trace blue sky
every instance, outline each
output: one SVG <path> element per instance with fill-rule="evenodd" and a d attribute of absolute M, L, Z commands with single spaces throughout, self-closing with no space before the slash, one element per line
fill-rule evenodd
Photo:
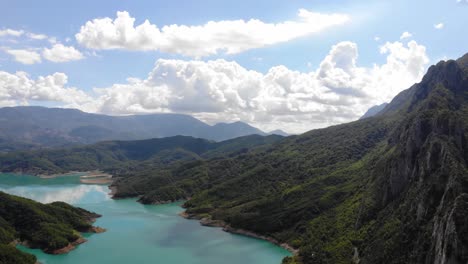
<path fill-rule="evenodd" d="M 193 115 L 210 123 L 221 121 L 246 121 L 267 130 L 279 127 L 294 133 L 310 129 L 353 120 L 373 104 L 386 101 L 421 78 L 420 72 L 441 59 L 456 58 L 467 52 L 468 1 L 464 0 L 430 1 L 181 1 L 16 1 L 0 1 L 0 69 L 6 81 L 0 81 L 0 107 L 21 104 L 72 107 L 77 107 L 85 111 L 112 114 L 127 114 L 157 112 L 181 112 Z M 201 26 L 201 30 L 206 30 L 207 42 L 197 43 L 196 36 L 186 42 L 183 30 L 172 32 L 175 36 L 167 46 L 159 46 L 159 41 L 168 40 L 160 37 L 150 43 L 109 41 L 110 45 L 98 44 L 107 42 L 91 35 L 79 40 L 76 36 L 88 22 L 108 17 L 113 22 L 119 11 L 126 11 L 129 18 L 135 18 L 135 27 L 148 20 L 149 24 L 161 29 L 167 25 Z M 327 16 L 338 15 L 322 23 L 313 15 L 308 16 L 310 25 L 320 28 L 311 33 L 297 25 L 298 36 L 275 37 L 275 31 L 263 38 L 243 36 L 238 40 L 251 44 L 236 43 L 236 34 L 248 31 L 255 36 L 258 30 L 248 23 L 224 36 L 221 46 L 236 49 L 231 55 L 220 49 L 213 52 L 200 51 L 200 47 L 223 34 L 222 21 L 247 21 L 254 19 L 268 25 L 300 21 L 299 10 Z M 376 96 L 372 86 L 365 85 L 374 74 L 392 76 L 384 83 L 386 97 Z M 182 68 L 196 69 L 196 76 L 177 76 L 167 80 L 167 72 Z M 237 71 L 254 71 L 259 74 L 218 75 L 230 66 L 229 62 L 236 62 Z M 252 78 L 262 80 L 254 85 L 262 86 L 255 95 L 245 95 Z M 282 73 L 283 83 L 271 81 L 272 69 Z M 202 27 L 210 21 L 221 26 L 221 31 L 208 32 L 210 27 Z M 324 63 L 331 63 L 332 68 L 323 79 L 318 73 L 324 71 Z M 31 81 L 30 87 L 18 88 L 19 79 Z M 397 84 L 403 87 L 386 87 L 393 82 L 392 78 L 405 79 Z M 338 60 L 348 60 L 352 68 L 342 68 Z M 85 33 L 94 34 L 91 30 L 99 30 L 97 24 L 86 29 Z M 51 76 L 61 72 L 49 81 L 39 80 L 40 76 Z M 418 69 L 402 69 L 403 65 L 416 65 Z M 405 71 L 414 71 L 412 76 L 400 77 Z M 400 66 L 387 62 L 396 57 Z M 44 37 L 31 38 L 31 34 L 42 34 Z M 67 97 L 83 97 L 78 102 Z M 132 102 L 122 102 L 127 97 L 133 97 Z M 222 58 L 223 63 L 208 63 Z M 106 89 L 97 94 L 93 88 Z M 23 72 L 27 75 L 18 77 L 17 72 Z M 284 75 L 294 79 L 284 81 Z M 7 30 L 23 33 L 10 34 Z M 387 44 L 387 53 L 381 49 Z M 128 82 L 128 78 L 139 79 Z M 248 82 L 243 78 L 250 75 Z M 50 49 L 49 56 L 44 49 Z M 401 38 L 405 31 L 407 37 Z"/>

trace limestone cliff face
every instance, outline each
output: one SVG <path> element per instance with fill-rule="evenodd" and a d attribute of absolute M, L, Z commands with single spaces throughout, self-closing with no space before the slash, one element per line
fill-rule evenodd
<path fill-rule="evenodd" d="M 435 216 L 434 221 L 431 246 L 431 250 L 425 261 L 427 263 L 453 264 L 466 263 L 468 256 L 468 250 L 466 246 L 468 242 L 468 226 L 467 222 L 468 212 L 468 193 L 463 193 L 458 195 L 453 203 L 450 203 L 446 210 L 444 210 Z M 442 203 L 441 207 L 445 205 Z"/>
<path fill-rule="evenodd" d="M 374 173 L 375 181 L 373 195 L 375 199 L 375 207 L 371 210 L 378 211 L 382 221 L 381 229 L 388 225 L 388 219 L 397 219 L 398 223 L 395 228 L 390 230 L 394 235 L 386 241 L 391 240 L 400 246 L 384 245 L 380 242 L 371 243 L 367 252 L 378 249 L 394 253 L 404 246 L 408 252 L 404 259 L 413 263 L 468 264 L 468 146 L 467 141 L 468 119 L 468 81 L 465 66 L 462 62 L 449 61 L 440 63 L 431 67 L 422 82 L 412 87 L 411 95 L 404 100 L 398 98 L 397 102 L 402 119 L 389 136 L 385 152 L 376 162 Z M 374 263 L 379 260 L 388 263 L 401 263 L 397 260 L 386 260 L 375 256 L 369 257 L 363 256 L 363 263 Z"/>

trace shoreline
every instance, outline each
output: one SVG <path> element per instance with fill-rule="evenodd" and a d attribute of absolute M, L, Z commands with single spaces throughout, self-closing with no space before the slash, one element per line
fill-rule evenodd
<path fill-rule="evenodd" d="M 58 174 L 42 174 L 36 175 L 42 179 L 51 179 L 59 177 L 78 176 L 80 177 L 80 182 L 84 184 L 111 184 L 113 181 L 113 175 L 104 172 L 99 170 L 94 170 L 90 171 L 71 171 L 66 173 Z M 84 175 L 79 175 L 79 174 L 83 174 Z"/>
<path fill-rule="evenodd" d="M 107 194 L 109 195 L 111 199 L 117 199 L 113 197 L 115 196 L 113 195 L 115 195 L 117 191 L 117 187 L 111 184 L 108 187 L 108 189 L 111 191 Z"/>
<path fill-rule="evenodd" d="M 70 243 L 65 247 L 51 251 L 48 251 L 44 250 L 45 253 L 56 255 L 65 254 L 70 252 L 75 249 L 78 245 L 82 244 L 88 241 L 88 240 L 82 237 L 79 238 L 73 242 Z"/>
<path fill-rule="evenodd" d="M 38 177 L 42 179 L 50 179 L 58 177 L 79 176 L 75 174 L 84 174 L 88 172 L 75 171 L 71 171 L 64 173 L 43 174 L 41 174 L 29 171 L 0 171 L 0 174 L 11 174 L 21 176 L 31 176 Z"/>
<path fill-rule="evenodd" d="M 47 254 L 57 255 L 66 254 L 75 249 L 79 245 L 89 241 L 81 235 L 83 233 L 92 233 L 96 234 L 103 233 L 107 231 L 107 229 L 97 226 L 91 225 L 92 223 L 96 222 L 97 218 L 102 217 L 96 213 L 94 217 L 89 217 L 87 221 L 91 226 L 85 230 L 80 231 L 76 230 L 80 235 L 75 241 L 69 242 L 67 246 L 58 249 L 50 250 L 46 248 L 34 247 L 28 240 L 22 241 L 16 239 L 10 243 L 13 246 L 21 245 L 28 248 L 34 249 L 36 248 Z M 29 175 L 38 177 L 42 179 L 51 179 L 59 177 L 80 176 L 80 184 L 107 184 L 111 191 L 109 195 L 113 196 L 112 187 L 110 186 L 114 180 L 112 175 L 98 170 L 81 172 L 77 171 L 72 171 L 65 173 L 44 175 L 38 174 L 30 174 L 22 172 L 8 172 L 11 173 L 21 175 Z M 83 175 L 76 175 L 78 174 L 85 174 Z"/>
<path fill-rule="evenodd" d="M 41 174 L 37 175 L 39 178 L 44 179 L 53 179 L 59 177 L 79 176 L 80 178 L 80 183 L 85 184 L 111 184 L 113 181 L 113 175 L 104 172 L 99 170 L 93 170 L 91 171 L 71 171 L 66 173 L 46 174 Z"/>
<path fill-rule="evenodd" d="M 36 248 L 47 254 L 56 255 L 66 254 L 70 252 L 76 248 L 77 246 L 87 242 L 88 240 L 84 238 L 81 234 L 82 233 L 93 233 L 98 234 L 103 233 L 107 231 L 106 229 L 98 226 L 92 226 L 84 232 L 80 232 L 80 234 L 79 238 L 74 241 L 70 242 L 67 246 L 57 249 L 53 250 L 38 248 Z M 29 241 L 21 241 L 17 239 L 11 243 L 15 245 L 21 245 L 28 248 L 34 249 L 37 247 L 32 247 Z M 88 220 L 90 224 L 95 222 L 97 218 L 92 218 Z"/>
<path fill-rule="evenodd" d="M 0 173 L 11 174 L 18 175 L 33 176 L 43 179 L 52 179 L 60 177 L 66 177 L 75 176 L 80 177 L 80 182 L 84 184 L 112 184 L 113 180 L 113 174 L 106 173 L 100 170 L 91 170 L 89 171 L 70 171 L 62 173 L 56 173 L 48 174 L 38 173 L 23 171 L 1 172 Z"/>
<path fill-rule="evenodd" d="M 66 254 L 70 252 L 75 249 L 76 249 L 77 246 L 82 244 L 88 242 L 88 240 L 81 236 L 76 240 L 71 242 L 66 246 L 58 249 L 53 250 L 45 249 L 38 248 L 38 249 L 47 254 L 56 255 Z M 106 232 L 106 229 L 99 227 L 94 227 L 94 226 L 89 230 L 92 232 L 84 232 L 87 233 L 94 233 L 98 234 L 101 233 Z M 15 241 L 16 246 L 17 245 L 21 245 L 25 247 L 33 249 L 37 247 L 31 247 L 30 243 L 27 241 Z"/>
<path fill-rule="evenodd" d="M 42 179 L 51 179 L 59 177 L 77 176 L 80 176 L 81 178 L 81 175 L 76 175 L 79 174 L 84 174 L 88 172 L 72 171 L 68 171 L 70 172 L 63 173 L 45 174 L 33 174 L 33 175 L 38 177 Z"/>
<path fill-rule="evenodd" d="M 294 256 L 298 255 L 299 250 L 286 243 L 282 243 L 272 237 L 261 235 L 249 230 L 231 227 L 229 224 L 221 220 L 214 220 L 207 218 L 202 218 L 199 216 L 192 214 L 188 214 L 185 210 L 177 214 L 180 216 L 188 220 L 198 220 L 201 225 L 207 227 L 213 227 L 220 228 L 225 232 L 244 236 L 257 239 L 263 240 L 278 246 L 288 251 Z M 112 199 L 121 199 L 114 197 L 118 190 L 117 186 L 113 185 L 112 184 L 115 179 L 112 175 L 98 171 L 91 171 L 87 172 L 69 172 L 64 174 L 44 175 L 39 177 L 51 178 L 63 176 L 70 176 L 75 175 L 78 173 L 90 173 L 79 177 L 92 178 L 92 173 L 96 174 L 100 172 L 96 178 L 105 178 L 109 177 L 110 182 L 106 182 L 110 191 L 108 194 Z M 81 237 L 75 241 L 70 243 L 66 247 L 49 252 L 42 250 L 44 252 L 50 254 L 65 254 L 75 249 L 75 247 L 88 241 L 85 238 Z M 91 228 L 83 233 L 102 233 L 107 231 L 106 229 L 99 227 L 92 226 Z M 174 201 L 158 201 L 150 204 L 157 205 L 166 204 L 189 200 L 191 198 Z M 27 241 L 17 243 L 29 247 Z M 90 219 L 91 224 L 97 219 Z M 135 202 L 142 203 L 137 201 Z"/>
<path fill-rule="evenodd" d="M 189 220 L 198 220 L 201 225 L 204 226 L 209 227 L 222 228 L 223 231 L 228 233 L 235 234 L 258 239 L 266 241 L 276 245 L 290 252 L 294 256 L 298 255 L 299 250 L 286 243 L 282 243 L 275 239 L 271 237 L 258 234 L 252 231 L 247 230 L 238 228 L 234 228 L 225 222 L 221 220 L 212 220 L 208 218 L 201 218 L 197 215 L 189 214 L 185 210 L 178 215 Z"/>
<path fill-rule="evenodd" d="M 294 256 L 298 256 L 299 250 L 286 243 L 282 243 L 275 239 L 274 238 L 257 234 L 255 232 L 243 229 L 234 228 L 225 222 L 221 220 L 213 220 L 206 218 L 202 218 L 196 215 L 188 214 L 185 209 L 184 211 L 178 214 L 180 216 L 188 220 L 198 220 L 201 226 L 222 228 L 222 230 L 228 233 L 235 234 L 258 239 L 266 241 L 276 245 L 290 252 Z M 157 201 L 150 204 L 153 205 L 157 205 L 173 203 L 183 201 L 189 200 L 191 198 L 174 201 Z M 111 190 L 110 194 L 112 199 L 120 199 L 113 196 L 117 191 L 117 186 L 113 185 L 110 185 L 109 188 Z M 136 201 L 140 204 L 142 202 Z"/>

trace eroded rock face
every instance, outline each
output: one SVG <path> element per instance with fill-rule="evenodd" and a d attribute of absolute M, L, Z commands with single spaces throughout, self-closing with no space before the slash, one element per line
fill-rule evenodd
<path fill-rule="evenodd" d="M 410 111 L 414 110 L 418 105 L 439 87 L 442 86 L 449 90 L 455 95 L 458 95 L 467 89 L 466 84 L 466 80 L 464 80 L 464 73 L 462 68 L 456 61 L 450 60 L 446 62 L 442 61 L 437 64 L 430 67 L 427 73 L 419 84 L 412 99 L 411 104 L 408 110 Z M 429 107 L 432 105 L 428 104 L 427 106 Z"/>
<path fill-rule="evenodd" d="M 454 264 L 465 263 L 468 258 L 468 250 L 467 246 L 468 238 L 468 225 L 467 221 L 468 213 L 468 194 L 464 193 L 456 198 L 454 203 L 450 210 L 441 216 L 436 216 L 434 220 L 434 224 L 432 236 L 431 250 L 431 254 L 427 256 L 426 263 Z"/>
<path fill-rule="evenodd" d="M 374 173 L 378 188 L 374 192 L 377 210 L 382 217 L 394 218 L 401 222 L 393 232 L 401 235 L 388 238 L 396 243 L 401 243 L 410 250 L 407 257 L 403 258 L 412 263 L 443 264 L 468 264 L 468 177 L 467 160 L 468 146 L 466 136 L 468 129 L 467 107 L 468 81 L 463 69 L 456 61 L 448 61 L 432 66 L 421 83 L 413 87 L 413 95 L 408 100 L 408 112 L 397 127 L 392 132 L 387 142 L 386 153 L 377 161 Z M 375 243 L 374 248 L 387 248 L 384 244 Z M 364 256 L 362 263 L 370 263 L 371 258 Z M 402 263 L 396 260 L 389 263 Z M 396 241 L 403 238 L 407 241 Z"/>
<path fill-rule="evenodd" d="M 428 182 L 435 181 L 443 189 L 437 190 L 442 192 L 451 171 L 451 163 L 467 163 L 463 158 L 467 148 L 466 140 L 463 123 L 456 117 L 436 115 L 429 117 L 414 117 L 415 120 L 405 129 L 397 135 L 399 143 L 395 144 L 390 143 L 389 148 L 393 153 L 390 154 L 390 158 L 384 158 L 381 162 L 380 166 L 383 173 L 381 174 L 388 176 L 385 180 L 384 186 L 387 186 L 382 195 L 380 200 L 382 205 L 386 205 L 401 193 L 408 188 L 410 183 L 415 182 L 421 188 Z"/>

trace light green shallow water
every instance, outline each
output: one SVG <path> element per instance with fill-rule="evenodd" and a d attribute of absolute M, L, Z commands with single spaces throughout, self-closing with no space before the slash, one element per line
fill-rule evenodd
<path fill-rule="evenodd" d="M 208 264 L 269 264 L 280 263 L 283 257 L 290 255 L 287 251 L 268 242 L 227 233 L 218 228 L 203 227 L 196 221 L 184 219 L 177 214 L 183 210 L 177 203 L 172 204 L 152 206 L 138 204 L 134 199 L 116 200 L 109 199 L 107 186 L 97 185 L 80 185 L 78 176 L 59 177 L 54 179 L 42 179 L 32 176 L 22 176 L 7 174 L 0 174 L 0 190 L 13 194 L 30 198 L 41 202 L 64 201 L 104 215 L 94 224 L 108 230 L 106 233 L 87 235 L 88 242 L 79 246 L 73 251 L 68 254 L 58 256 L 45 254 L 38 250 L 33 250 L 23 247 L 19 249 L 35 254 L 40 262 L 46 264 L 81 264 L 85 263 L 112 264 Z"/>

